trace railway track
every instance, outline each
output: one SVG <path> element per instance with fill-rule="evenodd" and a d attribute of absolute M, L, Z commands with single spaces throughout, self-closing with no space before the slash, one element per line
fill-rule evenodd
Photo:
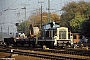
<path fill-rule="evenodd" d="M 41 51 L 54 53 L 59 53 L 66 54 L 77 55 L 86 56 L 90 56 L 90 50 L 86 50 L 76 49 L 59 49 L 61 50 L 53 49 L 48 49 L 46 50 L 39 50 Z M 37 49 L 34 51 L 39 51 Z"/>
<path fill-rule="evenodd" d="M 54 59 L 59 60 L 66 60 L 64 59 L 69 60 L 89 60 L 90 58 L 90 57 L 83 56 L 79 56 L 77 55 L 78 56 L 69 54 L 62 53 L 61 55 L 60 51 L 63 52 L 65 51 L 63 50 L 53 50 L 55 49 L 51 50 L 53 49 L 45 50 L 37 49 L 37 52 L 36 49 L 28 50 L 16 49 L 12 50 L 14 51 L 13 54 L 24 55 L 28 56 L 32 56 L 42 58 L 56 60 Z M 11 49 L 9 48 L 5 49 L 7 48 L 4 48 L 0 49 L 1 52 L 9 52 L 9 54 Z"/>
<path fill-rule="evenodd" d="M 80 49 L 66 48 L 68 49 L 47 49 L 35 48 L 30 48 L 32 49 L 28 48 L 25 48 L 19 47 L 19 49 L 28 50 L 40 51 L 45 52 L 57 53 L 68 54 L 75 55 L 88 56 L 90 57 L 90 50 Z"/>
<path fill-rule="evenodd" d="M 28 51 L 30 52 L 16 50 L 14 53 L 15 54 L 24 55 L 28 56 L 32 56 L 42 58 L 55 60 L 62 60 L 60 59 L 65 60 L 65 59 L 70 60 L 87 60 L 89 59 L 84 57 L 80 57 L 76 56 L 78 57 L 69 55 L 60 54 L 50 53 L 46 52 L 42 52 L 38 51 L 39 52 L 35 51 Z"/>
<path fill-rule="evenodd" d="M 19 47 L 15 48 L 17 47 L 13 47 L 13 49 L 17 49 L 18 48 L 18 49 L 27 50 L 40 51 L 45 52 L 58 53 L 66 54 L 75 55 L 85 56 L 89 56 L 90 58 L 90 50 L 78 49 L 71 49 L 73 48 L 65 49 L 47 49 L 35 48 L 28 48 Z M 7 50 L 9 49 L 11 48 L 7 48 Z M 6 48 L 5 46 L 5 48 L 4 51 Z"/>

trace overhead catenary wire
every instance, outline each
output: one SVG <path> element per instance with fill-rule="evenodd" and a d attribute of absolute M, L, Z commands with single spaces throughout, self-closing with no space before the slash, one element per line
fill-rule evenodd
<path fill-rule="evenodd" d="M 14 3 L 18 0 L 16 0 L 6 9 L 3 10 L 8 10 L 10 7 L 14 5 Z M 6 11 L 1 11 L 1 15 L 0 16 L 5 12 Z"/>
<path fill-rule="evenodd" d="M 23 2 L 12 7 L 13 8 L 17 7 L 18 6 L 26 3 L 32 0 L 28 0 L 24 2 Z"/>
<path fill-rule="evenodd" d="M 12 6 L 14 5 L 17 0 L 15 0 L 8 8 L 8 9 Z"/>
<path fill-rule="evenodd" d="M 13 8 L 12 9 L 24 3 L 31 1 L 32 0 L 28 0 L 19 4 L 14 6 L 14 4 L 15 4 L 17 0 L 16 0 L 7 8 L 6 8 L 2 11 L 0 13 L 0 17 L 5 11 L 6 10 L 7 10 L 11 7 Z M 12 6 L 13 6 L 14 7 L 12 7 Z"/>
<path fill-rule="evenodd" d="M 11 16 L 9 16 L 14 18 L 10 19 L 11 20 L 12 20 L 17 17 L 17 11 L 14 15 Z M 20 17 L 22 15 L 24 15 L 24 13 L 20 13 Z M 5 19 L 5 20 L 9 18 L 9 17 L 7 17 L 3 19 Z M 29 11 L 25 12 L 27 13 L 31 12 Z M 15 17 L 13 17 L 13 16 L 14 16 Z"/>

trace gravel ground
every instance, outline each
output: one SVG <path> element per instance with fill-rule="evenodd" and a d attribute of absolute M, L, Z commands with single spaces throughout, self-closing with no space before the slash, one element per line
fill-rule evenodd
<path fill-rule="evenodd" d="M 48 59 L 38 58 L 36 57 L 24 56 L 16 56 L 12 57 L 16 59 L 14 60 L 50 60 Z"/>
<path fill-rule="evenodd" d="M 48 59 L 39 58 L 35 57 L 27 56 L 19 55 L 15 55 L 17 56 L 13 56 L 10 58 L 15 58 L 15 60 L 50 60 Z M 0 58 L 9 58 L 10 54 L 11 53 L 0 52 Z"/>
<path fill-rule="evenodd" d="M 10 56 L 10 53 L 8 53 L 0 52 L 0 58 L 6 58 Z"/>

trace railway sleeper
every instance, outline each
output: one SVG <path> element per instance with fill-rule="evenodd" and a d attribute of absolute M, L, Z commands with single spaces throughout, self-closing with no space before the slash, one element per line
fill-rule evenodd
<path fill-rule="evenodd" d="M 34 54 L 36 55 L 32 55 L 32 56 L 37 57 L 48 59 L 56 60 L 60 60 L 60 59 L 64 60 L 66 58 L 59 58 L 61 57 L 58 58 L 54 56 L 49 56 L 42 54 Z M 30 55 L 31 57 L 31 53 Z"/>
<path fill-rule="evenodd" d="M 40 58 L 55 59 L 59 60 L 59 59 L 69 59 L 72 60 L 75 59 L 75 60 L 88 60 L 88 59 L 84 59 L 84 58 L 67 57 L 67 56 L 57 56 L 57 55 L 51 55 L 51 54 L 40 54 L 40 53 L 35 53 L 35 52 L 22 52 L 22 51 L 17 51 L 17 50 L 14 50 L 14 52 L 13 53 L 16 53 L 20 55 L 26 55 L 26 56 L 35 56 L 35 57 L 40 57 Z M 85 53 L 85 51 L 82 51 L 83 53 L 82 54 Z M 86 53 L 89 53 L 89 51 L 86 51 Z M 79 51 L 76 52 L 79 53 Z M 54 51 L 54 52 L 56 52 Z M 53 50 L 52 50 L 53 51 Z M 75 52 L 74 53 L 75 53 Z M 57 58 L 58 58 L 58 59 Z"/>
<path fill-rule="evenodd" d="M 63 56 L 59 56 L 47 54 L 43 55 L 45 54 L 39 54 L 42 55 L 43 58 L 43 56 L 51 59 L 58 59 L 56 58 L 61 59 L 74 59 L 79 60 L 77 59 L 81 60 L 85 60 L 87 59 L 79 58 L 69 57 Z"/>
<path fill-rule="evenodd" d="M 22 55 L 31 56 L 43 58 L 50 59 L 54 59 L 52 60 L 57 59 L 55 60 L 64 59 L 69 59 L 72 60 L 70 59 L 82 60 L 86 60 L 88 59 L 78 58 L 68 57 L 64 56 L 60 56 L 47 54 L 43 54 L 33 53 L 21 52 L 18 54 Z"/>
<path fill-rule="evenodd" d="M 76 50 L 68 50 L 64 51 L 52 50 L 40 50 L 44 52 L 45 52 L 58 53 L 68 54 L 75 55 L 88 56 L 90 56 L 89 52 L 90 53 L 89 51 L 82 51 L 78 50 L 80 51 Z"/>

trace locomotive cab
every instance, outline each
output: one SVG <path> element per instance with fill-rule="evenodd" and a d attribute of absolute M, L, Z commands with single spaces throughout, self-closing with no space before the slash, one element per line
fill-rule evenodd
<path fill-rule="evenodd" d="M 73 44 L 73 39 L 71 35 L 71 31 L 69 34 L 68 29 L 69 28 L 63 27 L 59 27 L 61 28 L 57 28 L 57 33 L 54 38 L 55 42 L 54 43 L 55 46 L 60 46 L 61 47 L 62 46 L 63 47 Z"/>

